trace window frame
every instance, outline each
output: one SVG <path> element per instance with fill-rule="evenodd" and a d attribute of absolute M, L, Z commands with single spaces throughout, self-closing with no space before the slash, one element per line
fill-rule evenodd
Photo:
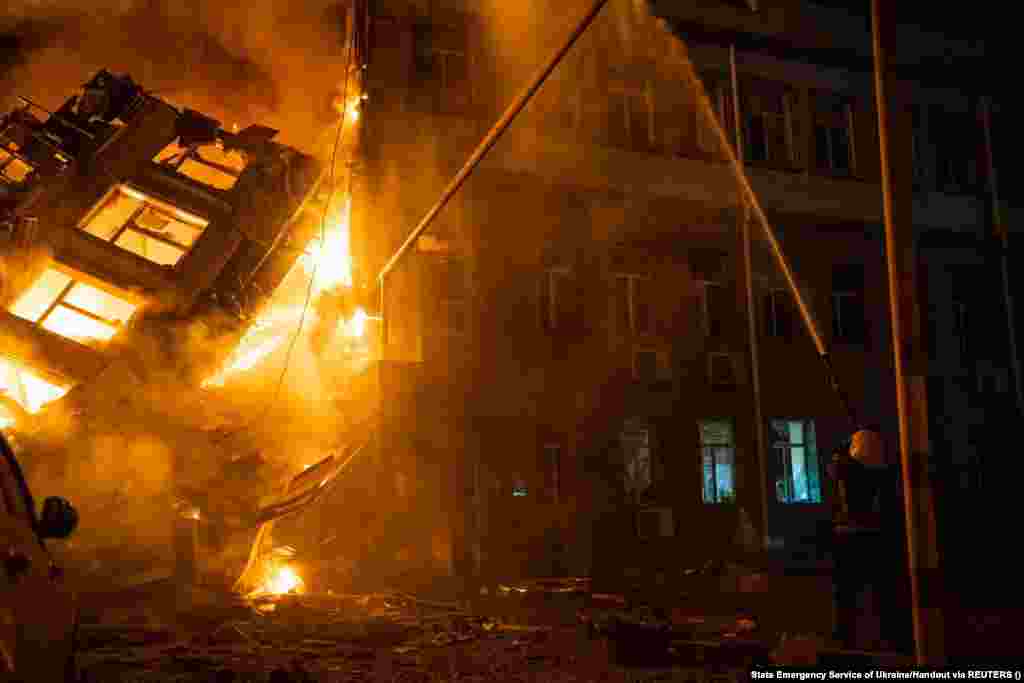
<path fill-rule="evenodd" d="M 700 289 L 701 323 L 704 334 L 706 338 L 718 338 L 724 335 L 725 329 L 725 320 L 718 320 L 714 325 L 711 317 L 712 309 L 708 295 L 709 288 L 716 287 L 721 295 L 724 296 L 727 289 L 724 282 L 719 279 L 699 279 L 697 282 Z"/>
<path fill-rule="evenodd" d="M 781 113 L 773 111 L 763 105 L 763 99 L 769 96 L 767 92 L 750 92 L 745 99 L 748 106 L 744 107 L 742 102 L 743 116 L 744 161 L 748 163 L 789 170 L 797 167 L 798 157 L 795 141 L 794 94 L 786 88 L 771 97 L 778 97 L 781 104 Z M 752 155 L 753 146 L 752 121 L 756 118 L 761 118 L 764 137 L 765 159 L 754 159 Z M 781 127 L 785 146 L 781 159 L 775 158 L 773 136 L 769 133 L 777 127 Z M 768 126 L 768 120 L 773 122 L 773 126 Z"/>
<path fill-rule="evenodd" d="M 546 266 L 543 270 L 539 296 L 539 306 L 540 324 L 542 331 L 551 334 L 565 328 L 569 321 L 562 320 L 559 294 L 560 286 L 572 281 L 573 271 L 570 266 Z M 563 291 L 562 296 L 569 296 Z"/>
<path fill-rule="evenodd" d="M 625 280 L 626 302 L 625 318 L 627 323 L 627 330 L 619 330 L 620 334 L 626 332 L 625 336 L 643 338 L 653 336 L 655 328 L 655 316 L 653 302 L 646 302 L 647 315 L 645 329 L 640 329 L 639 321 L 640 317 L 638 311 L 641 303 L 638 291 L 640 287 L 639 282 L 650 283 L 653 279 L 650 274 L 638 272 L 618 271 L 613 274 L 616 324 L 616 328 L 620 327 L 621 314 L 619 296 L 619 289 L 621 281 Z"/>
<path fill-rule="evenodd" d="M 619 445 L 622 458 L 623 472 L 623 482 L 627 495 L 635 501 L 639 502 L 653 487 L 655 482 L 655 437 L 653 425 L 648 420 L 641 418 L 632 418 L 623 422 L 618 434 Z M 639 486 L 632 483 L 641 478 L 633 474 L 638 468 L 630 466 L 638 459 L 639 451 L 646 450 L 646 462 L 640 466 L 645 468 L 642 482 Z"/>
<path fill-rule="evenodd" d="M 769 287 L 765 293 L 767 308 L 765 319 L 765 333 L 767 337 L 775 339 L 786 340 L 792 340 L 794 319 L 790 291 L 783 287 Z M 783 311 L 786 318 L 786 326 L 780 326 L 780 311 Z M 781 303 L 777 300 L 781 298 Z"/>
<path fill-rule="evenodd" d="M 212 219 L 180 208 L 128 183 L 119 183 L 110 188 L 77 225 L 76 229 L 136 257 L 158 266 L 173 269 L 178 269 L 202 238 L 211 225 Z M 140 202 L 125 221 L 107 239 L 89 231 L 89 227 L 115 199 L 120 193 Z M 135 222 L 148 210 L 154 211 L 193 228 L 199 232 L 191 244 L 185 245 L 139 225 Z M 127 233 L 136 233 L 145 238 L 152 239 L 181 253 L 173 264 L 165 264 L 137 253 L 116 243 Z"/>
<path fill-rule="evenodd" d="M 844 177 L 855 177 L 857 173 L 857 159 L 855 141 L 855 112 L 852 100 L 843 94 L 819 91 L 812 94 L 813 122 L 812 133 L 815 152 L 812 167 L 815 172 Z M 847 157 L 847 168 L 836 168 L 834 131 L 843 131 L 846 137 Z M 838 99 L 842 112 L 825 111 L 819 103 L 826 98 Z M 824 151 L 827 162 L 826 167 L 820 163 L 822 151 L 818 134 L 819 129 L 824 129 L 826 145 Z M 841 117 L 841 122 L 837 124 L 836 116 Z"/>
<path fill-rule="evenodd" d="M 706 505 L 722 505 L 735 503 L 736 497 L 736 446 L 735 423 L 734 419 L 730 417 L 720 417 L 716 418 L 704 418 L 697 421 L 699 440 L 699 457 L 698 462 L 701 486 L 701 501 Z M 724 423 L 728 425 L 728 439 L 722 442 L 705 442 L 705 425 L 710 423 Z M 719 466 L 728 466 L 731 491 L 721 495 L 721 488 L 719 484 Z M 711 465 L 711 500 L 708 499 L 707 475 L 706 470 L 709 457 Z M 722 448 L 728 452 L 728 462 L 718 462 L 719 452 Z"/>
<path fill-rule="evenodd" d="M 614 79 L 608 85 L 607 141 L 613 147 L 639 153 L 649 153 L 658 147 L 657 122 L 654 89 L 653 84 L 648 78 L 641 82 L 628 81 L 621 79 Z M 618 123 L 623 124 L 628 142 L 624 146 L 613 133 L 615 111 L 611 103 L 615 101 L 622 103 L 624 120 Z M 634 130 L 634 123 L 643 118 L 646 135 Z M 637 101 L 642 101 L 641 111 L 634 111 Z"/>
<path fill-rule="evenodd" d="M 774 418 L 769 421 L 769 433 L 772 437 L 771 450 L 777 454 L 776 464 L 781 475 L 781 481 L 789 499 L 782 498 L 779 486 L 780 478 L 775 479 L 775 503 L 787 505 L 822 505 L 823 497 L 821 474 L 822 468 L 817 447 L 817 434 L 813 418 L 787 418 Z M 794 448 L 802 448 L 804 452 L 804 472 L 805 484 L 809 500 L 795 500 L 796 482 L 793 473 L 793 461 L 792 452 Z M 801 423 L 803 432 L 803 441 L 798 443 L 791 441 L 790 425 L 794 423 Z M 787 440 L 783 442 L 775 439 L 776 427 L 778 423 L 785 423 Z"/>
<path fill-rule="evenodd" d="M 53 261 L 6 309 L 9 313 L 29 323 L 34 327 L 88 347 L 92 343 L 106 344 L 127 327 L 139 308 L 129 299 L 102 289 L 79 278 L 79 274 Z M 50 270 L 69 278 L 57 294 L 34 320 L 18 314 L 11 310 L 32 287 Z M 81 306 L 65 301 L 79 284 L 99 291 L 120 301 L 133 306 L 132 314 L 122 321 L 117 319 L 108 319 Z M 46 322 L 52 314 L 62 307 L 77 315 L 82 316 L 111 331 L 110 336 L 105 338 L 91 338 L 79 339 L 45 327 Z"/>

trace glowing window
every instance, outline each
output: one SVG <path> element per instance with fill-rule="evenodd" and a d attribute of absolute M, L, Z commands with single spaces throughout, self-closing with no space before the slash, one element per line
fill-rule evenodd
<path fill-rule="evenodd" d="M 17 184 L 23 182 L 28 175 L 32 172 L 33 168 L 29 165 L 6 150 L 0 148 L 0 181 L 3 181 Z"/>
<path fill-rule="evenodd" d="M 175 143 L 165 148 L 153 159 L 156 163 L 173 168 L 179 173 L 203 184 L 222 190 L 228 190 L 232 188 L 245 167 L 245 161 L 238 152 L 227 152 L 215 144 L 207 145 L 191 150 L 182 147 Z"/>
<path fill-rule="evenodd" d="M 128 187 L 120 186 L 109 194 L 81 227 L 85 231 L 152 262 L 168 266 L 174 266 L 192 246 L 208 225 L 208 221 L 164 203 Z"/>
<path fill-rule="evenodd" d="M 70 275 L 50 267 L 17 299 L 9 309 L 11 313 L 50 331 L 83 343 L 110 340 L 135 312 L 136 305 L 87 284 L 74 281 Z"/>
<path fill-rule="evenodd" d="M 11 361 L 0 358 L 0 392 L 16 402 L 25 410 L 30 413 L 37 413 L 41 407 L 54 400 L 61 398 L 71 387 L 55 384 L 35 374 L 29 370 Z M 13 424 L 13 417 L 6 413 L 0 405 L 0 414 L 7 414 L 9 421 Z"/>

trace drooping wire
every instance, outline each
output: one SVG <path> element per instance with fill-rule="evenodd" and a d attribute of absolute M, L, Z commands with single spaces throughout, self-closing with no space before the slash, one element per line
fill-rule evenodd
<path fill-rule="evenodd" d="M 264 422 L 279 400 L 290 364 L 293 353 L 304 326 L 310 305 L 320 263 L 325 256 L 326 232 L 327 217 L 337 189 L 336 169 L 338 152 L 342 139 L 349 105 L 348 94 L 354 48 L 353 41 L 349 41 L 345 68 L 346 74 L 342 92 L 342 107 L 330 159 L 329 182 L 329 193 L 321 212 L 319 238 L 320 245 L 319 258 L 314 261 L 300 317 L 295 331 L 289 343 L 282 368 L 279 374 L 273 394 L 260 414 L 259 421 Z"/>

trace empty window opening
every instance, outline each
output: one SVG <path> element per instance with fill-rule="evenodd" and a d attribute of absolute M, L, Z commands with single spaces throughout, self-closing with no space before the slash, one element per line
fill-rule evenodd
<path fill-rule="evenodd" d="M 194 244 L 208 225 L 208 221 L 144 194 L 123 184 L 111 191 L 80 227 L 86 232 L 159 265 L 175 266 Z"/>
<path fill-rule="evenodd" d="M 154 159 L 155 163 L 172 168 L 179 173 L 205 185 L 221 190 L 228 190 L 232 188 L 245 167 L 246 163 L 240 152 L 228 152 L 215 144 L 186 148 L 175 143 L 164 148 Z"/>
<path fill-rule="evenodd" d="M 703 502 L 709 504 L 735 502 L 734 472 L 735 460 L 735 445 L 732 421 L 727 419 L 701 420 L 698 424 L 700 436 L 702 479 L 703 483 L 702 494 Z"/>
<path fill-rule="evenodd" d="M 772 447 L 776 457 L 776 496 L 778 501 L 784 503 L 821 503 L 821 491 L 818 459 L 816 450 L 814 425 L 812 420 L 771 420 Z"/>
<path fill-rule="evenodd" d="M 135 312 L 136 305 L 90 285 L 75 281 L 72 276 L 52 267 L 45 270 L 26 291 L 21 294 L 9 308 L 11 313 L 47 330 L 82 343 L 106 342 L 113 337 Z"/>

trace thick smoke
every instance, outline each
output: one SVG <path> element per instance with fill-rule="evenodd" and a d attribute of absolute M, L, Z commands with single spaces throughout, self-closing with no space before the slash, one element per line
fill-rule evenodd
<path fill-rule="evenodd" d="M 229 1 L 210 3 L 193 0 L 100 0 L 86 4 L 71 0 L 40 2 L 13 0 L 0 9 L 0 96 L 6 105 L 13 103 L 13 96 L 21 94 L 55 108 L 97 69 L 107 68 L 116 73 L 128 73 L 143 86 L 179 106 L 188 106 L 222 118 L 226 125 L 258 122 L 282 129 L 281 141 L 309 150 L 324 125 L 330 124 L 330 101 L 344 79 L 344 19 L 348 2 L 317 0 L 302 3 Z"/>

